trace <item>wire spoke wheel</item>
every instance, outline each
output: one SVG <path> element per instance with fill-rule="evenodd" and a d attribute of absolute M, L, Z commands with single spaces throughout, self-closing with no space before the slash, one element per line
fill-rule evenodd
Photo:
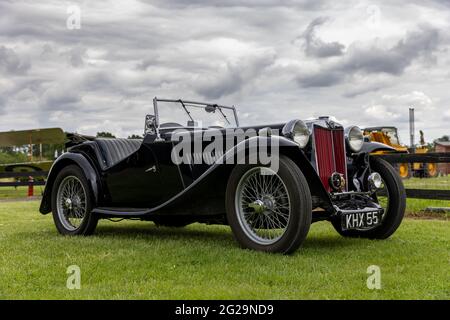
<path fill-rule="evenodd" d="M 244 174 L 238 184 L 235 199 L 236 210 L 239 222 L 243 230 L 248 237 L 258 244 L 267 245 L 273 244 L 283 236 L 289 224 L 291 213 L 291 204 L 287 188 L 280 176 L 270 169 L 265 167 L 255 167 Z"/>
<path fill-rule="evenodd" d="M 66 229 L 72 231 L 77 230 L 82 224 L 87 214 L 87 198 L 86 191 L 81 181 L 76 176 L 66 176 L 61 182 L 58 189 L 56 201 L 57 213 L 61 222 Z"/>

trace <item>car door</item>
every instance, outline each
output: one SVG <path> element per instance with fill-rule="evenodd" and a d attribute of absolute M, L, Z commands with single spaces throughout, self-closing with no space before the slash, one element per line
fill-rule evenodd
<path fill-rule="evenodd" d="M 170 153 L 171 155 L 172 142 L 168 141 L 161 141 L 155 142 L 155 134 L 147 134 L 139 150 L 106 172 L 105 178 L 109 193 L 111 198 L 112 206 L 116 207 L 137 208 L 152 208 L 168 200 L 179 192 L 183 190 L 183 185 L 180 175 L 179 168 L 171 160 Z"/>

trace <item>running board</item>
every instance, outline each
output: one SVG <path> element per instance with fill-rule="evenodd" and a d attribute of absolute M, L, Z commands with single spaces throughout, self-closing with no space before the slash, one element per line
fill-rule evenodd
<path fill-rule="evenodd" d="M 92 212 L 96 214 L 115 216 L 120 216 L 124 217 L 131 216 L 131 217 L 148 215 L 152 213 L 154 210 L 147 208 L 121 208 L 103 207 L 93 208 Z"/>

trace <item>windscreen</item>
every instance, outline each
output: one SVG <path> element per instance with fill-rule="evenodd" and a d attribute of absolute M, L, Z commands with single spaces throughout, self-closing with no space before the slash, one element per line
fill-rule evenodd
<path fill-rule="evenodd" d="M 182 127 L 191 126 L 206 128 L 209 127 L 221 127 L 225 128 L 232 127 L 236 127 L 236 123 L 233 110 L 216 106 L 196 105 L 187 103 L 158 101 L 158 109 L 160 126 L 184 126 Z"/>
<path fill-rule="evenodd" d="M 391 142 L 391 143 L 395 144 L 400 145 L 400 143 L 398 137 L 397 130 L 394 128 L 383 128 L 382 131 L 384 133 L 388 136 Z"/>

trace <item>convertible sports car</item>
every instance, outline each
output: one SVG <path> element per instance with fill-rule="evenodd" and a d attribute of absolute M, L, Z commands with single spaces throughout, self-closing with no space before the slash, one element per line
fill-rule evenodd
<path fill-rule="evenodd" d="M 52 213 L 57 230 L 63 235 L 89 235 L 93 233 L 99 219 L 128 218 L 150 221 L 163 226 L 181 227 L 195 222 L 230 225 L 236 239 L 242 247 L 269 252 L 291 253 L 299 247 L 306 237 L 312 222 L 328 220 L 342 236 L 384 239 L 393 234 L 399 226 L 404 214 L 406 197 L 402 182 L 395 170 L 385 161 L 369 154 L 379 150 L 394 150 L 387 145 L 366 141 L 360 129 L 355 126 L 345 128 L 328 117 L 305 121 L 295 120 L 280 124 L 246 127 L 240 127 L 235 107 L 181 100 L 155 99 L 153 103 L 154 115 L 146 115 L 144 139 L 103 139 L 72 134 L 67 145 L 70 149 L 55 161 L 48 177 L 40 209 L 43 214 Z M 253 142 L 271 147 L 271 163 L 247 161 L 254 151 Z M 216 149 L 212 157 L 202 156 L 212 141 L 204 136 L 222 137 L 227 143 Z M 193 151 L 182 156 L 185 161 L 175 161 L 183 138 L 189 138 Z M 239 139 L 237 132 L 256 132 L 257 134 Z M 235 161 L 242 152 L 244 161 Z M 175 122 L 188 120 L 186 125 Z"/>

